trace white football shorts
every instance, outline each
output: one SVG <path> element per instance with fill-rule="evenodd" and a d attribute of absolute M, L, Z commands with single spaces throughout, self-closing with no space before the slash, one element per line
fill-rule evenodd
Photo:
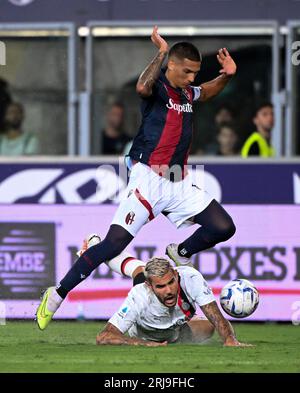
<path fill-rule="evenodd" d="M 193 183 L 190 175 L 188 175 L 181 181 L 177 182 L 173 182 L 157 174 L 147 165 L 138 162 L 132 167 L 127 190 L 127 197 L 121 201 L 113 219 L 112 224 L 116 224 L 121 226 L 134 236 L 138 233 L 142 226 L 153 219 L 162 212 L 177 228 L 181 228 L 193 225 L 193 217 L 204 210 L 211 202 L 214 198 L 205 191 Z"/>

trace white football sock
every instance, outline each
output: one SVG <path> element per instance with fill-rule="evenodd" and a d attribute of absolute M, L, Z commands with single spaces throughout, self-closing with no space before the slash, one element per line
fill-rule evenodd
<path fill-rule="evenodd" d="M 52 312 L 56 312 L 59 307 L 64 299 L 58 294 L 55 287 L 53 287 L 51 288 L 50 289 L 47 304 L 47 306 L 48 310 Z"/>
<path fill-rule="evenodd" d="M 108 262 L 107 263 L 111 270 L 121 275 L 125 275 L 129 277 L 132 277 L 132 275 L 136 268 L 145 266 L 145 263 L 131 256 L 128 252 L 124 251 L 119 254 L 119 255 Z"/>
<path fill-rule="evenodd" d="M 124 251 L 119 254 L 119 255 L 108 262 L 107 263 L 111 270 L 121 275 L 125 275 L 132 278 L 132 275 L 136 268 L 145 266 L 145 263 L 133 257 L 128 253 Z M 101 242 L 100 236 L 96 234 L 90 234 L 85 240 L 87 244 L 84 244 L 82 249 L 77 252 L 77 256 L 81 256 L 84 251 L 88 248 L 92 246 Z"/>

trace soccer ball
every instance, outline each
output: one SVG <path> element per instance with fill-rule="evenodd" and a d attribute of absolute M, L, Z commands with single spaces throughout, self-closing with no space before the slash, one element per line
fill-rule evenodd
<path fill-rule="evenodd" d="M 220 295 L 220 303 L 224 311 L 231 316 L 237 318 L 244 318 L 252 314 L 256 309 L 259 303 L 259 295 L 258 291 L 253 284 L 249 281 L 245 279 L 237 279 L 231 281 L 226 285 L 223 288 Z"/>

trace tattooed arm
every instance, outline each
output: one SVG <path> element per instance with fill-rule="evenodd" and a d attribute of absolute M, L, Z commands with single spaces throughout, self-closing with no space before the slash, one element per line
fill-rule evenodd
<path fill-rule="evenodd" d="M 103 331 L 97 335 L 96 340 L 97 345 L 133 345 L 137 346 L 138 345 L 155 347 L 159 346 L 163 346 L 167 345 L 167 342 L 161 342 L 148 341 L 137 338 L 131 338 L 126 336 L 117 328 L 111 323 L 107 323 Z"/>
<path fill-rule="evenodd" d="M 229 321 L 224 318 L 219 309 L 217 303 L 214 301 L 206 305 L 200 307 L 209 321 L 213 324 L 215 328 L 218 332 L 224 343 L 224 346 L 250 346 L 252 345 L 240 343 L 237 339 L 234 332 L 233 328 Z"/>
<path fill-rule="evenodd" d="M 151 96 L 153 86 L 159 75 L 160 70 L 164 60 L 168 52 L 169 48 L 167 43 L 158 33 L 158 28 L 159 27 L 155 26 L 151 35 L 151 39 L 154 44 L 159 50 L 157 54 L 140 76 L 137 83 L 136 88 L 137 93 L 142 97 L 147 97 Z"/>

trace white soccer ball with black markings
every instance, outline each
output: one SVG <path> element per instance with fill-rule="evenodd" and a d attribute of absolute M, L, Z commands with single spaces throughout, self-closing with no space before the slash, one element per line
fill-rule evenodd
<path fill-rule="evenodd" d="M 249 281 L 245 279 L 237 279 L 231 281 L 226 285 L 223 288 L 220 295 L 220 303 L 224 311 L 231 316 L 237 318 L 244 318 L 249 316 L 254 313 L 259 303 L 259 295 L 258 291 L 254 285 Z"/>

